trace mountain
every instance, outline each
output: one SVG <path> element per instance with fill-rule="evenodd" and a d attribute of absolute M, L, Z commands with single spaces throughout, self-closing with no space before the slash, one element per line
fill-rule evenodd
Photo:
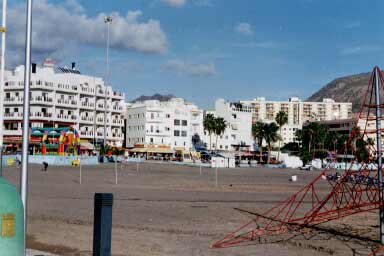
<path fill-rule="evenodd" d="M 331 98 L 338 102 L 352 102 L 352 110 L 354 113 L 358 113 L 364 97 L 369 81 L 370 77 L 370 73 L 362 73 L 360 74 L 352 75 L 338 78 L 332 81 L 326 85 L 307 99 L 306 101 L 312 101 L 316 102 L 321 101 L 325 98 Z"/>
<path fill-rule="evenodd" d="M 157 93 L 151 96 L 147 96 L 143 95 L 131 101 L 131 103 L 144 101 L 148 100 L 152 100 L 167 101 L 173 98 L 175 98 L 177 97 L 172 94 L 163 95 Z"/>

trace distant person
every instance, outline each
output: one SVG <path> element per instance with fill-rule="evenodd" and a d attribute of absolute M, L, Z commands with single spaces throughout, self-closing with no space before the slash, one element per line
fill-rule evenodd
<path fill-rule="evenodd" d="M 43 167 L 42 171 L 46 172 L 48 167 L 48 163 L 44 161 L 43 163 Z"/>

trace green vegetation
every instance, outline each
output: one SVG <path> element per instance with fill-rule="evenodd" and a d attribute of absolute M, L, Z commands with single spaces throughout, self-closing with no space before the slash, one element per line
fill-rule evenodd
<path fill-rule="evenodd" d="M 262 162 L 262 143 L 264 139 L 267 145 L 268 154 L 268 158 L 267 163 L 270 163 L 270 158 L 272 146 L 272 144 L 280 140 L 281 138 L 279 134 L 278 133 L 279 127 L 275 122 L 271 123 L 267 124 L 267 123 L 258 122 L 252 125 L 252 134 L 255 140 L 257 140 L 258 145 L 260 150 L 260 162 Z"/>
<path fill-rule="evenodd" d="M 211 140 L 212 134 L 215 134 L 216 136 L 216 141 L 215 148 L 217 151 L 218 137 L 223 134 L 227 126 L 226 121 L 221 117 L 214 117 L 214 115 L 212 114 L 207 114 L 204 118 L 203 122 L 204 130 L 207 131 L 210 137 L 210 147 L 208 148 L 212 149 Z"/>

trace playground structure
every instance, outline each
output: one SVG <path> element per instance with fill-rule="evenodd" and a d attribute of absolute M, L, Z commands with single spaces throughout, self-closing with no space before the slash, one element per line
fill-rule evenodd
<path fill-rule="evenodd" d="M 79 134 L 76 129 L 72 127 L 56 128 L 32 128 L 30 135 L 30 141 L 39 146 L 38 148 L 39 152 L 43 155 L 72 155 L 76 156 L 76 155 L 80 154 L 80 138 Z M 36 146 L 34 150 L 36 154 Z"/>
<path fill-rule="evenodd" d="M 383 118 L 380 111 L 384 106 L 380 98 L 384 89 L 384 80 L 380 69 L 376 66 L 371 75 L 363 100 L 358 118 L 365 120 L 361 130 L 357 129 L 352 132 L 346 144 L 347 148 L 363 159 L 361 166 L 358 170 L 352 170 L 352 165 L 339 175 L 330 175 L 328 168 L 324 169 L 315 179 L 284 201 L 261 213 L 257 213 L 241 209 L 236 209 L 251 216 L 251 220 L 236 230 L 227 234 L 221 239 L 213 243 L 211 247 L 220 248 L 237 246 L 241 243 L 250 243 L 288 234 L 306 234 L 318 228 L 320 224 L 346 217 L 351 215 L 380 210 L 380 241 L 383 245 L 383 196 L 382 187 L 383 189 L 381 154 L 381 137 L 382 133 L 381 122 Z M 367 154 L 357 153 L 356 143 L 364 143 Z M 376 249 L 372 255 L 376 255 L 383 249 Z M 327 183 L 329 191 L 323 190 Z M 374 143 L 365 143 L 368 141 L 374 141 Z"/>

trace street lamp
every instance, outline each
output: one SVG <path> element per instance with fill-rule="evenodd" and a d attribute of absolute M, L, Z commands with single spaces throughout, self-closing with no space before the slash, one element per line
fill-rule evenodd
<path fill-rule="evenodd" d="M 104 21 L 107 25 L 107 33 L 106 52 L 106 69 L 105 84 L 105 88 L 104 111 L 104 146 L 108 145 L 107 144 L 107 140 L 106 136 L 107 130 L 107 123 L 106 125 L 107 119 L 107 85 L 109 77 L 109 56 L 110 36 L 110 25 L 112 22 L 112 17 L 110 16 L 106 16 L 104 19 Z"/>

